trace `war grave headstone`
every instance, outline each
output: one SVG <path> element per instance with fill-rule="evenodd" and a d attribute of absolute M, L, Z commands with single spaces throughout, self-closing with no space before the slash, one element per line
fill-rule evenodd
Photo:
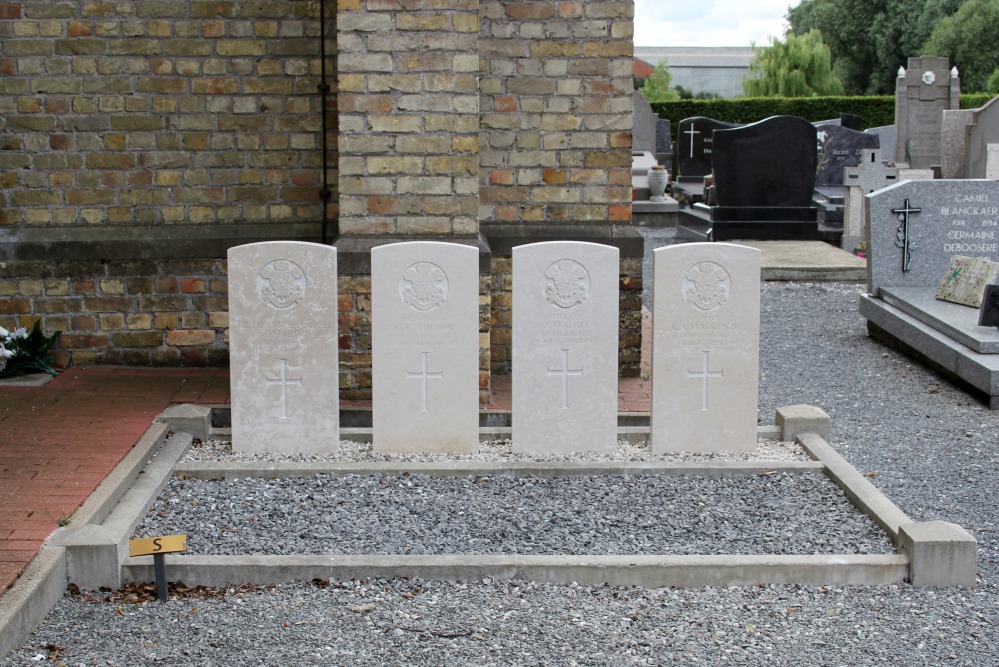
<path fill-rule="evenodd" d="M 277 241 L 239 245 L 228 250 L 232 447 L 235 452 L 262 453 L 315 454 L 336 452 L 339 439 L 337 288 L 336 250 L 329 246 L 305 242 Z"/>
<path fill-rule="evenodd" d="M 742 127 L 714 131 L 712 147 L 716 206 L 692 210 L 687 216 L 680 215 L 678 237 L 696 240 L 706 227 L 710 233 L 700 235 L 701 240 L 723 241 L 736 239 L 759 240 L 814 240 L 819 238 L 816 209 L 812 204 L 817 161 L 816 146 L 816 128 L 809 122 L 797 117 L 777 116 Z"/>
<path fill-rule="evenodd" d="M 916 58 L 908 58 L 908 68 L 900 68 L 896 86 L 896 136 L 894 162 L 904 163 L 913 168 L 927 168 L 941 164 L 941 129 L 944 110 L 959 108 L 960 82 L 956 68 L 952 70 L 946 57 L 923 56 Z"/>
<path fill-rule="evenodd" d="M 819 226 L 830 231 L 839 232 L 843 231 L 845 198 L 844 183 L 844 169 L 857 166 L 860 162 L 862 150 L 879 148 L 879 136 L 855 130 L 839 125 L 817 126 L 817 165 L 814 200 L 819 210 Z"/>
<path fill-rule="evenodd" d="M 712 174 L 713 134 L 715 130 L 735 128 L 742 125 L 729 123 L 705 117 L 692 117 L 679 121 L 675 157 L 676 167 L 674 175 L 674 192 L 679 193 L 691 204 L 702 201 L 704 196 L 704 177 Z"/>
<path fill-rule="evenodd" d="M 521 245 L 513 248 L 512 434 L 513 452 L 543 455 L 614 451 L 617 443 L 618 270 L 619 252 L 615 247 L 584 242 L 554 241 Z"/>
<path fill-rule="evenodd" d="M 654 453 L 689 451 L 700 452 L 753 451 L 757 446 L 761 250 L 727 243 L 693 243 L 658 248 L 653 253 L 653 330 L 651 444 Z"/>
<path fill-rule="evenodd" d="M 999 332 L 978 325 L 979 311 L 974 308 L 937 299 L 936 293 L 956 254 L 999 262 L 999 182 L 985 180 L 929 180 L 901 182 L 866 196 L 869 223 L 867 233 L 868 293 L 860 297 L 860 312 L 868 321 L 870 330 L 874 335 L 900 342 L 915 350 L 936 365 L 986 394 L 993 408 L 999 408 Z"/>
<path fill-rule="evenodd" d="M 865 232 L 867 224 L 864 196 L 880 189 L 905 180 L 930 180 L 934 177 L 932 170 L 901 169 L 891 162 L 881 159 L 885 151 L 878 149 L 862 149 L 860 161 L 857 166 L 844 168 L 844 227 L 840 245 L 842 249 L 855 253 L 866 247 Z"/>
<path fill-rule="evenodd" d="M 371 251 L 372 310 L 373 450 L 380 452 L 473 452 L 478 450 L 479 291 L 478 250 L 473 246 L 440 242 L 418 241 L 381 245 Z"/>

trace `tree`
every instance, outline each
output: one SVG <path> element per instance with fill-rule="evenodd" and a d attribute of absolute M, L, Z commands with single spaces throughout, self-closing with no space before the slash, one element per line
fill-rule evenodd
<path fill-rule="evenodd" d="M 671 76 L 667 69 L 668 65 L 666 60 L 662 59 L 656 66 L 652 74 L 647 77 L 644 84 L 638 91 L 651 103 L 672 101 L 676 101 L 680 99 L 680 95 L 674 90 L 670 88 Z"/>
<path fill-rule="evenodd" d="M 955 13 L 965 0 L 803 0 L 800 4 L 788 11 L 787 18 L 791 34 L 802 35 L 813 29 L 820 30 L 831 55 L 833 70 L 841 79 L 847 94 L 893 94 L 898 67 L 906 65 L 908 57 L 917 55 L 938 22 L 944 17 Z"/>
<path fill-rule="evenodd" d="M 969 92 L 987 92 L 989 77 L 999 62 L 999 32 L 995 31 L 999 19 L 999 0 L 966 0 L 954 14 L 939 21 L 921 50 L 921 54 L 947 56 L 952 64 L 958 67 L 961 77 L 962 90 Z"/>
<path fill-rule="evenodd" d="M 744 92 L 750 97 L 802 97 L 843 95 L 842 82 L 832 72 L 829 48 L 823 43 L 821 32 L 812 30 L 800 37 L 789 33 L 784 41 L 771 37 L 769 46 L 759 48 L 754 44 L 755 57 L 750 66 L 750 73 L 743 81 Z"/>

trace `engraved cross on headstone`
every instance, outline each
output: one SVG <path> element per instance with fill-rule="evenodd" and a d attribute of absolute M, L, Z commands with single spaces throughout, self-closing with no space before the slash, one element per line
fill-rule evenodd
<path fill-rule="evenodd" d="M 694 157 L 694 135 L 700 134 L 701 132 L 695 130 L 695 126 L 692 122 L 688 131 L 684 132 L 684 134 L 689 135 L 690 151 L 689 157 L 692 158 Z"/>
<path fill-rule="evenodd" d="M 428 412 L 428 381 L 431 379 L 444 379 L 443 371 L 433 372 L 428 372 L 428 358 L 429 352 L 421 352 L 421 369 L 419 372 L 407 371 L 407 379 L 416 379 L 421 381 L 422 395 L 421 412 Z"/>
<path fill-rule="evenodd" d="M 920 213 L 922 209 L 911 207 L 910 200 L 906 197 L 902 208 L 892 209 L 892 213 L 896 214 L 897 217 L 900 222 L 896 235 L 896 239 L 895 246 L 903 250 L 902 263 L 902 272 L 908 272 L 911 259 L 911 252 L 917 248 L 914 241 L 910 237 L 909 223 L 910 221 L 909 216 L 914 213 Z"/>
<path fill-rule="evenodd" d="M 283 358 L 280 361 L 280 377 L 276 378 L 266 377 L 268 384 L 277 384 L 281 386 L 282 395 L 281 399 L 282 411 L 281 419 L 288 419 L 288 384 L 293 385 L 302 386 L 302 378 L 289 378 L 287 372 L 287 359 Z"/>
<path fill-rule="evenodd" d="M 569 369 L 569 349 L 561 349 L 563 356 L 562 368 L 558 369 L 547 369 L 550 376 L 561 376 L 563 385 L 562 396 L 562 409 L 568 409 L 569 387 L 569 376 L 583 377 L 583 369 Z"/>
<path fill-rule="evenodd" d="M 711 379 L 719 379 L 723 378 L 723 371 L 709 371 L 709 351 L 703 351 L 703 362 L 701 371 L 687 371 L 687 379 L 702 379 L 702 410 L 708 410 L 708 381 Z"/>

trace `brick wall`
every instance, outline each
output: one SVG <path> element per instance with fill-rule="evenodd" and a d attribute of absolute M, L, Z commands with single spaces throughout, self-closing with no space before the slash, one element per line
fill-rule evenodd
<path fill-rule="evenodd" d="M 0 325 L 29 325 L 40 317 L 46 331 L 61 330 L 61 357 L 74 363 L 226 364 L 226 246 L 266 238 L 316 237 L 300 224 L 321 219 L 319 0 L 0 0 L 0 235 L 10 243 L 0 244 Z"/>

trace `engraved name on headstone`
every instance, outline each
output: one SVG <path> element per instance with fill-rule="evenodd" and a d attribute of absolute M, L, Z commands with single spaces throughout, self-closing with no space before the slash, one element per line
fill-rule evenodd
<path fill-rule="evenodd" d="M 230 335 L 230 369 L 232 404 L 232 447 L 236 452 L 310 454 L 335 452 L 338 445 L 337 284 L 335 248 L 320 244 L 277 241 L 236 246 L 228 251 Z"/>
<path fill-rule="evenodd" d="M 513 391 L 512 436 L 515 453 L 545 454 L 612 451 L 617 447 L 617 413 L 618 299 L 619 251 L 614 247 L 591 243 L 558 241 L 517 246 L 513 250 Z"/>
<path fill-rule="evenodd" d="M 372 250 L 373 449 L 380 452 L 473 452 L 478 450 L 479 286 L 477 248 L 461 244 L 419 241 L 381 245 Z"/>
<path fill-rule="evenodd" d="M 699 452 L 752 451 L 757 447 L 760 280 L 761 252 L 755 248 L 722 243 L 694 243 L 661 248 L 654 251 L 653 330 L 651 445 L 654 453 L 689 451 Z"/>
<path fill-rule="evenodd" d="M 885 188 L 866 196 L 867 217 L 868 289 L 871 296 L 880 296 L 880 288 L 937 286 L 955 254 L 999 261 L 999 183 L 987 180 L 928 180 L 924 181 L 907 181 Z"/>

